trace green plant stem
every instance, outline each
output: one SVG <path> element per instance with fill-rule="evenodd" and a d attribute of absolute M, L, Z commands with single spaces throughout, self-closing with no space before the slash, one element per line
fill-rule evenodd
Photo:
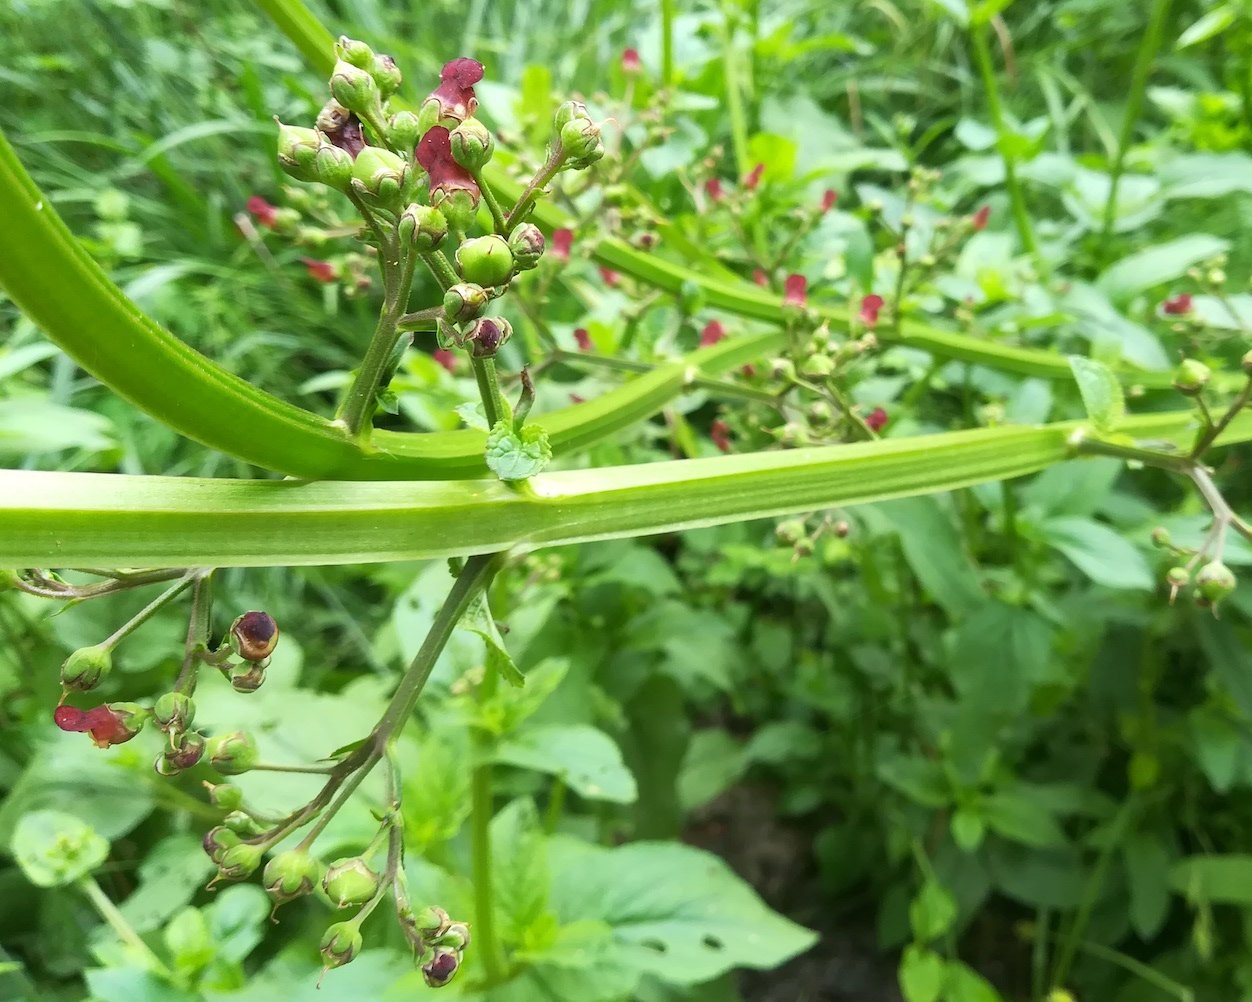
<path fill-rule="evenodd" d="M 998 145 L 1005 171 L 1005 184 L 1009 197 L 1016 226 L 1024 248 L 1032 255 L 1038 266 L 1043 267 L 1016 167 L 1016 156 L 1009 149 L 1010 137 L 1006 125 L 998 81 L 986 35 L 986 24 L 972 23 L 969 32 L 973 53 L 981 75 L 990 116 L 998 138 Z"/>
<path fill-rule="evenodd" d="M 1221 418 L 1214 422 L 1210 420 L 1207 427 L 1197 439 L 1191 450 L 1191 457 L 1197 459 L 1202 457 L 1205 453 L 1239 414 L 1252 403 L 1252 376 L 1249 376 L 1244 388 L 1231 404 Z"/>
<path fill-rule="evenodd" d="M 507 964 L 496 932 L 492 858 L 492 849 L 490 825 L 494 814 L 492 755 L 494 738 L 480 728 L 474 735 L 475 764 L 472 779 L 471 840 L 471 873 L 474 890 L 475 908 L 474 932 L 486 971 L 489 986 L 504 980 Z M 498 673 L 487 668 L 476 693 L 480 706 L 494 697 L 498 683 Z"/>
<path fill-rule="evenodd" d="M 673 43 L 674 35 L 675 5 L 673 0 L 660 0 L 661 28 L 661 82 L 663 87 L 669 88 L 674 86 L 675 82 L 674 47 Z"/>
<path fill-rule="evenodd" d="M 153 615 L 185 590 L 192 584 L 194 579 L 191 575 L 187 575 L 170 588 L 154 599 L 127 622 L 114 631 L 100 646 L 108 650 L 114 649 L 118 643 L 145 622 Z"/>
<path fill-rule="evenodd" d="M 100 915 L 121 940 L 146 959 L 152 970 L 167 979 L 173 980 L 173 973 L 138 934 L 101 888 L 92 875 L 86 875 L 77 882 L 77 886 L 85 895 Z"/>
<path fill-rule="evenodd" d="M 174 691 L 190 695 L 195 691 L 198 674 L 197 670 L 201 656 L 207 650 L 211 625 L 211 615 L 213 591 L 213 569 L 196 571 L 192 576 L 193 594 L 180 671 L 174 686 Z"/>
<path fill-rule="evenodd" d="M 182 576 L 186 571 L 181 568 L 166 568 L 127 575 L 116 580 L 83 586 L 74 586 L 40 576 L 40 580 L 34 581 L 19 577 L 14 583 L 18 589 L 28 594 L 50 599 L 83 601 L 154 583 L 158 583 Z"/>
<path fill-rule="evenodd" d="M 558 138 L 554 143 L 547 159 L 518 196 L 512 209 L 509 213 L 505 222 L 506 230 L 511 231 L 516 224 L 525 220 L 539 193 L 557 174 L 566 161 L 566 153 Z"/>
<path fill-rule="evenodd" d="M 583 365 L 633 373 L 647 373 L 656 371 L 657 365 L 631 359 L 558 349 L 550 353 L 549 357 L 552 361 L 575 366 Z M 693 368 L 688 381 L 689 386 L 707 391 L 714 394 L 745 400 L 751 400 L 776 406 L 780 403 L 778 394 L 773 392 L 700 375 Z"/>
<path fill-rule="evenodd" d="M 1102 254 L 1107 256 L 1117 216 L 1118 195 L 1126 158 L 1140 114 L 1152 65 L 1161 45 L 1164 26 L 1173 0 L 1154 0 L 1147 25 L 1137 53 L 1117 147 L 1110 171 L 1109 192 L 1104 211 L 1100 245 Z"/>
<path fill-rule="evenodd" d="M 499 385 L 494 358 L 488 357 L 471 357 L 473 368 L 488 425 L 493 428 L 503 419 L 508 410 Z"/>
<path fill-rule="evenodd" d="M 728 16 L 723 33 L 723 73 L 728 115 L 730 123 L 732 146 L 738 173 L 741 178 L 748 174 L 752 167 L 749 156 L 747 122 L 743 102 L 738 51 L 735 46 L 734 27 Z"/>
<path fill-rule="evenodd" d="M 495 232 L 506 237 L 509 231 L 508 223 L 500 205 L 499 201 L 489 185 L 483 180 L 481 171 L 474 171 L 472 175 L 478 184 L 483 200 L 487 207 L 492 219 Z"/>
<path fill-rule="evenodd" d="M 448 259 L 439 249 L 419 255 L 439 284 L 445 290 L 458 282 L 459 278 Z"/>
<path fill-rule="evenodd" d="M 382 377 L 396 345 L 399 322 L 406 308 L 413 276 L 415 259 L 413 253 L 400 251 L 393 240 L 385 254 L 395 253 L 397 257 L 391 267 L 384 269 L 385 294 L 376 328 L 361 364 L 336 415 L 335 422 L 341 424 L 354 439 L 366 439 L 370 433 L 377 395 Z"/>

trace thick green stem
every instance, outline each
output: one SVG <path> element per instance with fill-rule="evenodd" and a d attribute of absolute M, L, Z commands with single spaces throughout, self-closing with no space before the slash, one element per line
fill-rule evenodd
<path fill-rule="evenodd" d="M 472 357 L 473 368 L 488 425 L 492 428 L 508 414 L 507 404 L 504 400 L 498 381 L 494 358 L 488 357 Z"/>
<path fill-rule="evenodd" d="M 566 154 L 559 139 L 555 141 L 547 160 L 522 191 L 505 221 L 505 231 L 510 231 L 516 224 L 525 220 L 538 195 L 559 171 L 566 161 Z"/>
<path fill-rule="evenodd" d="M 473 175 L 479 186 L 484 203 L 486 204 L 492 219 L 495 232 L 501 235 L 507 235 L 509 229 L 507 220 L 503 212 L 498 199 L 492 189 L 483 179 L 480 171 L 474 171 Z"/>
<path fill-rule="evenodd" d="M 1142 38 L 1136 58 L 1117 148 L 1111 168 L 1108 198 L 1105 206 L 1100 246 L 1103 254 L 1107 254 L 1117 215 L 1118 192 L 1123 174 L 1125 161 L 1139 117 L 1152 65 L 1161 44 L 1164 26 L 1173 0 L 1154 0 L 1147 28 Z"/>
<path fill-rule="evenodd" d="M 1024 248 L 1032 255 L 1038 265 L 1042 266 L 1037 245 L 1016 167 L 1017 158 L 1010 148 L 1011 137 L 1006 125 L 999 87 L 984 24 L 974 22 L 970 29 L 970 38 L 973 51 L 982 79 L 989 112 L 998 140 L 998 145 L 1005 169 L 1005 185 L 1008 192 L 1017 229 Z"/>
<path fill-rule="evenodd" d="M 736 49 L 733 24 L 729 20 L 724 29 L 723 56 L 722 60 L 727 109 L 731 129 L 732 147 L 739 176 L 744 177 L 753 168 L 749 158 L 747 121 L 744 108 L 738 50 Z"/>
<path fill-rule="evenodd" d="M 675 82 L 674 51 L 673 41 L 674 36 L 675 5 L 673 0 L 661 0 L 660 4 L 661 16 L 661 82 L 663 87 L 672 87 Z"/>
<path fill-rule="evenodd" d="M 485 732 L 477 731 L 474 738 L 475 764 L 472 781 L 471 842 L 471 867 L 475 901 L 475 936 L 486 970 L 489 984 L 496 984 L 503 980 L 507 967 L 502 948 L 496 932 L 490 825 L 494 814 L 494 805 L 491 762 L 493 737 Z M 487 670 L 476 695 L 480 705 L 494 697 L 499 678 L 495 671 Z"/>

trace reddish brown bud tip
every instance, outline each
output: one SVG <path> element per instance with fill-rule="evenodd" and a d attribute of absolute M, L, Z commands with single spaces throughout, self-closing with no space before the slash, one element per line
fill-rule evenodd
<path fill-rule="evenodd" d="M 264 660 L 272 654 L 279 640 L 279 630 L 273 617 L 262 611 L 249 611 L 236 618 L 231 627 L 229 642 L 232 649 L 237 655 L 247 661 L 255 662 Z"/>

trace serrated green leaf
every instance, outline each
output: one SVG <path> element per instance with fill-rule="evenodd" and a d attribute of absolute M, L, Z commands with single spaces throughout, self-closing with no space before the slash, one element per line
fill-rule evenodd
<path fill-rule="evenodd" d="M 22 816 L 15 828 L 9 848 L 28 880 L 39 887 L 56 887 L 73 883 L 101 865 L 108 857 L 110 844 L 90 826 L 74 815 L 54 810 L 40 810 Z"/>
<path fill-rule="evenodd" d="M 485 457 L 488 468 L 505 482 L 525 480 L 540 473 L 550 462 L 552 454 L 546 430 L 537 425 L 528 425 L 521 430 L 520 434 L 514 431 L 510 422 L 501 420 L 492 429 L 487 438 Z"/>
<path fill-rule="evenodd" d="M 1124 394 L 1120 383 L 1112 372 L 1100 362 L 1082 356 L 1070 355 L 1069 362 L 1087 413 L 1094 426 L 1102 432 L 1112 431 L 1120 424 L 1125 414 Z"/>

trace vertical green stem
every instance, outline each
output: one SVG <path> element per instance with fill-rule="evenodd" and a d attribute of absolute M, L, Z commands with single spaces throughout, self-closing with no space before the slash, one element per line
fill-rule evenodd
<path fill-rule="evenodd" d="M 727 106 L 732 136 L 732 142 L 738 174 L 741 178 L 748 173 L 752 166 L 749 161 L 747 120 L 743 103 L 742 84 L 739 62 L 739 54 L 735 46 L 734 25 L 728 18 L 724 31 L 723 67 Z"/>
<path fill-rule="evenodd" d="M 1005 169 L 1005 180 L 1015 222 L 1023 246 L 1032 256 L 1038 265 L 1042 264 L 1016 168 L 1016 155 L 1011 152 L 999 87 L 984 24 L 975 23 L 970 26 L 970 38 L 974 56 L 982 78 L 990 116 L 998 138 L 998 145 Z"/>
<path fill-rule="evenodd" d="M 1161 44 L 1164 25 L 1172 0 L 1155 0 L 1151 9 L 1148 26 L 1142 38 L 1133 70 L 1130 89 L 1117 147 L 1110 173 L 1109 193 L 1104 212 L 1101 243 L 1102 250 L 1108 248 L 1116 219 L 1118 194 L 1126 157 L 1140 113 L 1152 64 Z"/>
<path fill-rule="evenodd" d="M 673 86 L 675 82 L 675 76 L 673 50 L 674 21 L 675 15 L 674 0 L 661 0 L 661 42 L 662 46 L 661 61 L 661 85 L 667 88 Z"/>
<path fill-rule="evenodd" d="M 486 971 L 489 984 L 497 984 L 504 979 L 507 967 L 495 925 L 494 892 L 492 877 L 492 851 L 490 827 L 494 807 L 491 764 L 493 737 L 485 731 L 477 730 L 474 737 L 475 765 L 472 782 L 471 840 L 471 867 L 475 901 L 474 933 Z M 476 693 L 480 706 L 494 697 L 498 683 L 498 674 L 488 668 Z"/>
<path fill-rule="evenodd" d="M 497 198 L 489 185 L 483 180 L 481 172 L 476 170 L 473 174 L 474 179 L 478 183 L 483 200 L 487 206 L 493 221 L 493 226 L 496 232 L 501 235 L 507 235 L 509 229 L 507 221 Z"/>
<path fill-rule="evenodd" d="M 473 357 L 472 363 L 486 418 L 489 426 L 493 427 L 509 412 L 499 385 L 493 357 L 482 358 Z"/>
<path fill-rule="evenodd" d="M 86 875 L 78 881 L 77 885 L 83 892 L 100 915 L 121 940 L 138 953 L 146 958 L 152 970 L 166 978 L 172 979 L 173 975 L 169 969 L 142 939 L 100 887 L 92 876 Z"/>

